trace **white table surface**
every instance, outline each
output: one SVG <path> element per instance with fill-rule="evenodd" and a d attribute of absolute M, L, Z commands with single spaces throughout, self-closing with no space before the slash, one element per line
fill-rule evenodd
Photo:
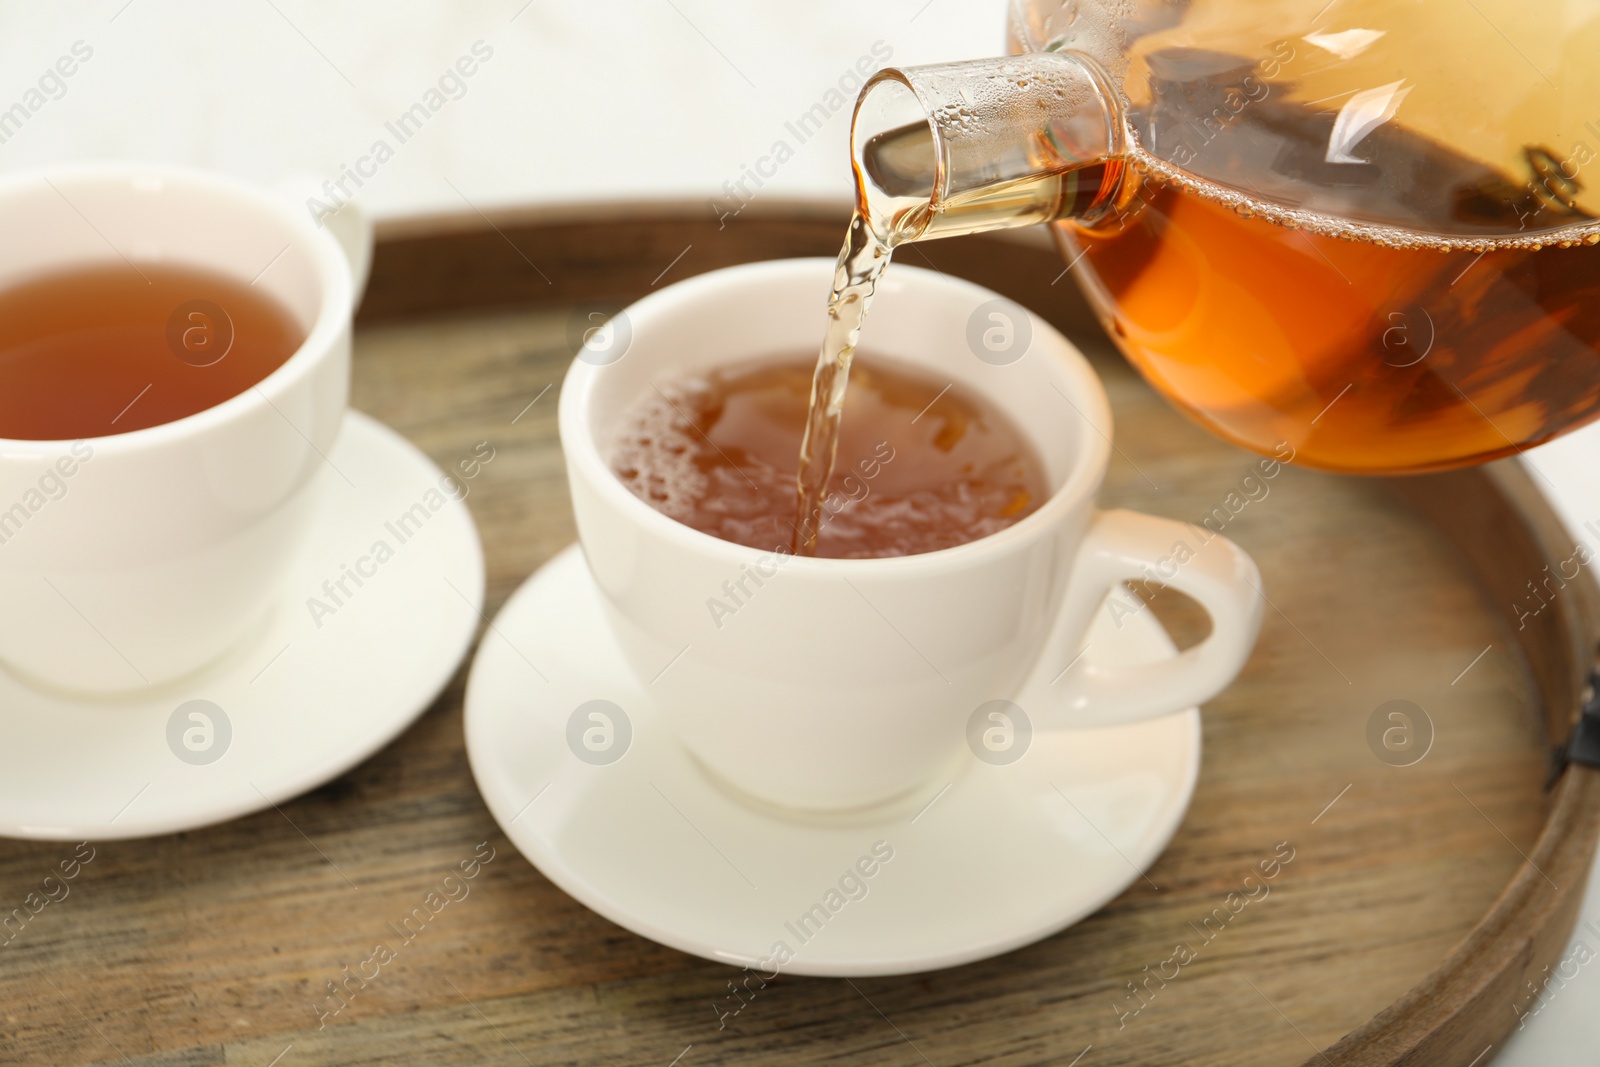
<path fill-rule="evenodd" d="M 785 125 L 821 101 L 878 41 L 899 65 L 968 58 L 1002 51 L 1003 0 L 819 0 L 763 7 L 717 0 L 459 0 L 229 0 L 98 0 L 45 4 L 0 0 L 0 112 L 24 98 L 48 67 L 80 41 L 93 55 L 0 146 L 0 171 L 81 160 L 119 158 L 187 163 L 270 184 L 297 172 L 333 177 L 385 138 L 396 152 L 357 193 L 358 202 L 378 219 L 510 205 L 652 199 L 709 201 L 783 139 L 794 152 L 756 195 L 848 202 L 847 105 L 802 144 Z M 1538 1016 L 1483 1062 L 1546 1067 L 1594 1063 L 1600 1040 L 1600 966 L 1590 966 L 1548 1000 Z M 1600 538 L 1583 527 L 1600 519 L 1599 425 L 1528 454 L 1527 461 L 1574 533 L 1600 552 Z M 385 127 L 418 100 L 476 43 L 493 53 L 416 135 L 401 144 Z M 1596 873 L 1576 938 L 1600 955 L 1600 875 Z"/>

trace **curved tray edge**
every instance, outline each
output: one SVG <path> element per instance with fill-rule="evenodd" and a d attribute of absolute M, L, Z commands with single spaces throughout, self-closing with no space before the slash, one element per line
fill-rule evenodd
<path fill-rule="evenodd" d="M 1549 815 L 1533 849 L 1487 913 L 1435 969 L 1389 1007 L 1327 1049 L 1304 1060 L 1302 1067 L 1378 1067 L 1382 1065 L 1459 1065 L 1476 1062 L 1513 1030 L 1527 983 L 1557 961 L 1575 928 L 1600 832 L 1600 768 L 1564 763 L 1565 744 L 1580 714 L 1600 626 L 1600 593 L 1589 581 L 1570 582 L 1552 602 L 1553 611 L 1523 617 L 1514 606 L 1524 593 L 1506 565 L 1508 558 L 1547 563 L 1569 556 L 1573 540 L 1520 461 L 1504 460 L 1487 467 L 1390 480 L 1391 489 L 1431 521 L 1457 549 L 1503 611 L 1539 692 L 1551 754 L 1553 786 Z"/>

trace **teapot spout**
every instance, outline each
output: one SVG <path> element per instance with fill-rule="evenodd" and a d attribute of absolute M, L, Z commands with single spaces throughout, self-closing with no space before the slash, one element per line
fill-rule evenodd
<path fill-rule="evenodd" d="M 1112 80 L 1094 59 L 1078 52 L 1044 52 L 1012 57 L 882 70 L 860 91 L 852 122 L 852 155 L 859 214 L 887 248 L 905 242 L 1021 226 L 1067 218 L 1092 226 L 1127 205 L 1135 183 L 1127 180 L 1125 119 L 1122 99 Z"/>

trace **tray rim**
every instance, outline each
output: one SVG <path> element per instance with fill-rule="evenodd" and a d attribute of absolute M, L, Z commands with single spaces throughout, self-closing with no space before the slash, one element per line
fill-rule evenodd
<path fill-rule="evenodd" d="M 1513 991 L 1558 959 L 1574 931 L 1600 835 L 1600 768 L 1565 762 L 1564 747 L 1585 703 L 1595 695 L 1588 679 L 1600 635 L 1600 587 L 1586 580 L 1520 631 L 1517 649 L 1538 692 L 1552 764 L 1547 818 L 1536 842 L 1496 900 L 1445 958 L 1397 1000 L 1329 1046 L 1302 1060 L 1302 1067 L 1377 1067 L 1476 1063 L 1513 1029 Z M 571 250 L 571 234 L 599 227 L 665 227 L 710 235 L 722 232 L 705 204 L 676 198 L 519 205 L 443 212 L 378 220 L 373 275 L 380 286 L 418 284 L 401 273 L 423 264 L 441 280 L 454 268 L 497 256 L 509 267 L 531 247 L 557 257 Z M 1480 583 L 1494 584 L 1484 564 L 1512 548 L 1551 563 L 1572 547 L 1573 537 L 1520 459 L 1510 457 L 1482 467 L 1380 479 L 1444 535 Z M 746 230 L 821 226 L 820 237 L 844 232 L 846 201 L 776 195 L 748 205 L 733 225 Z M 578 303 L 582 295 L 551 286 L 549 293 L 531 289 L 513 298 L 475 291 L 459 304 L 412 306 L 395 299 L 375 313 L 364 309 L 359 325 L 419 315 Z M 937 243 L 990 250 L 990 260 L 1045 257 L 1059 264 L 1053 244 L 1030 237 L 1031 230 L 999 235 L 971 235 Z M 1074 329 L 1100 325 L 1086 306 L 1070 315 Z M 1004 286 L 987 277 L 979 281 L 1005 292 Z M 1474 505 L 1457 514 L 1462 500 Z M 753 255 L 735 262 L 775 257 Z"/>

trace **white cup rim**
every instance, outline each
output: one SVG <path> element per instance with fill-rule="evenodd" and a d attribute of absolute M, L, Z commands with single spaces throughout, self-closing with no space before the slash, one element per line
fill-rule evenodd
<path fill-rule="evenodd" d="M 296 352 L 254 386 L 198 412 L 147 428 L 83 438 L 103 454 L 127 453 L 157 447 L 202 434 L 282 395 L 293 383 L 310 373 L 331 348 L 346 325 L 354 302 L 350 269 L 336 240 L 327 231 L 320 231 L 289 200 L 237 179 L 204 170 L 159 163 L 93 162 L 19 170 L 0 178 L 0 215 L 6 210 L 6 199 L 16 191 L 35 190 L 41 182 L 81 185 L 90 182 L 131 184 L 143 180 L 177 183 L 232 198 L 242 210 L 268 215 L 284 226 L 292 240 L 310 258 L 320 283 L 320 303 L 313 323 Z M 43 440 L 0 437 L 0 456 L 13 459 L 55 455 L 72 439 Z"/>
<path fill-rule="evenodd" d="M 909 574 L 965 566 L 1053 532 L 1068 515 L 1091 501 L 1108 469 L 1113 421 L 1109 401 L 1098 376 L 1078 349 L 1052 326 L 1024 307 L 1032 322 L 1032 344 L 1079 411 L 1074 443 L 1077 460 L 1063 481 L 1039 509 L 1004 530 L 955 546 L 914 555 L 853 559 L 786 556 L 785 572 L 821 576 L 841 571 Z M 656 510 L 626 487 L 606 462 L 589 417 L 596 387 L 609 367 L 575 358 L 564 380 L 559 402 L 559 435 L 569 463 L 607 503 L 649 535 L 689 550 L 723 556 L 732 568 L 770 556 L 772 551 L 733 543 L 692 528 Z M 687 299 L 702 299 L 720 292 L 728 293 L 749 282 L 802 277 L 813 283 L 834 276 L 835 260 L 823 258 L 791 258 L 755 262 L 718 269 L 686 279 L 646 296 L 624 309 L 635 341 L 650 330 L 668 309 Z M 894 263 L 887 270 L 903 285 L 941 289 L 953 298 L 978 303 L 1003 296 L 974 283 L 908 264 Z M 820 339 L 823 309 L 818 306 L 818 335 Z M 1019 429 L 1031 438 L 1028 428 L 1019 423 Z M 864 330 L 872 331 L 870 314 Z"/>

